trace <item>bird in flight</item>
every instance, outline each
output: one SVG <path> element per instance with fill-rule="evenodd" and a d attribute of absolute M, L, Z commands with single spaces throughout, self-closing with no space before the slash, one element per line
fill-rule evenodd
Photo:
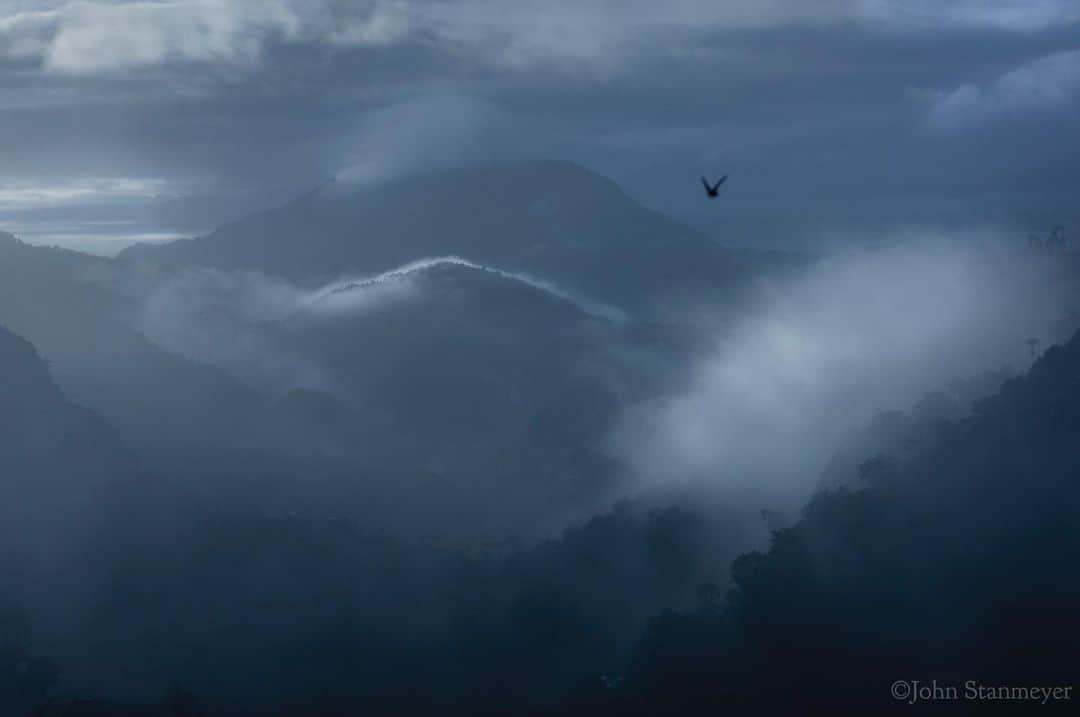
<path fill-rule="evenodd" d="M 718 180 L 715 184 L 710 184 L 708 180 L 704 177 L 700 178 L 702 183 L 708 196 L 710 199 L 717 198 L 721 187 L 727 179 L 729 175 L 725 175 Z"/>

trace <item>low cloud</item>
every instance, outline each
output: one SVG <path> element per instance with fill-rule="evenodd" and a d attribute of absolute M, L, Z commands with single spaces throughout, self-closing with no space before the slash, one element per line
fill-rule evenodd
<path fill-rule="evenodd" d="M 614 441 L 643 484 L 652 487 L 690 482 L 724 493 L 752 493 L 791 507 L 800 503 L 812 491 L 827 460 L 849 435 L 883 410 L 908 408 L 926 392 L 944 389 L 950 382 L 1027 361 L 1026 337 L 1039 337 L 1044 345 L 1057 338 L 1049 327 L 1066 312 L 1042 257 L 1005 249 L 926 241 L 878 250 L 842 253 L 824 261 L 801 277 L 774 285 L 743 308 L 733 326 L 719 333 L 714 351 L 699 365 L 684 393 L 640 407 L 629 415 Z"/>
<path fill-rule="evenodd" d="M 138 330 L 155 345 L 173 354 L 220 367 L 246 383 L 275 393 L 297 388 L 331 390 L 336 383 L 311 346 L 291 335 L 292 331 L 331 321 L 346 326 L 361 316 L 405 302 L 424 298 L 424 276 L 431 270 L 446 266 L 459 267 L 517 282 L 564 301 L 597 318 L 621 325 L 627 317 L 617 308 L 594 301 L 542 279 L 450 256 L 424 259 L 375 275 L 347 277 L 316 288 L 301 288 L 285 280 L 255 272 L 194 268 L 171 271 L 148 265 L 129 265 L 115 272 L 102 268 L 92 279 L 122 291 L 139 305 Z"/>
<path fill-rule="evenodd" d="M 374 284 L 332 301 L 324 301 L 323 292 L 302 289 L 286 281 L 254 272 L 228 272 L 212 269 L 185 269 L 164 278 L 148 267 L 133 267 L 121 276 L 110 279 L 115 285 L 122 282 L 126 293 L 136 295 L 141 304 L 138 328 L 150 341 L 166 351 L 221 368 L 250 385 L 273 392 L 282 392 L 297 388 L 333 390 L 335 380 L 303 346 L 292 345 L 276 338 L 275 326 L 292 320 L 303 321 L 345 314 L 353 316 L 414 295 L 418 288 L 406 276 L 397 281 Z"/>
<path fill-rule="evenodd" d="M 52 182 L 0 181 L 0 217 L 5 212 L 25 209 L 56 208 L 92 203 L 119 202 L 160 197 L 169 191 L 168 183 L 161 179 L 129 177 L 101 177 Z"/>

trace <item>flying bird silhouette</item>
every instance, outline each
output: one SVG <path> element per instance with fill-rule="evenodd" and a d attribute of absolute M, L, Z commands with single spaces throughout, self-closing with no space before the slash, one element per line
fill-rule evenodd
<path fill-rule="evenodd" d="M 701 177 L 701 181 L 709 198 L 713 199 L 718 197 L 719 190 L 728 178 L 726 174 L 714 184 L 710 184 L 708 180 L 704 177 Z"/>

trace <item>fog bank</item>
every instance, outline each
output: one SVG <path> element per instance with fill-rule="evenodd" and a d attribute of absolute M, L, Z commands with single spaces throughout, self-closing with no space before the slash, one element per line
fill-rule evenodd
<path fill-rule="evenodd" d="M 1043 256 L 1021 248 L 1004 248 L 989 242 L 960 245 L 939 237 L 870 250 L 846 250 L 827 257 L 800 275 L 767 285 L 734 314 L 738 317 L 715 336 L 715 347 L 691 374 L 684 392 L 634 408 L 613 437 L 615 450 L 628 461 L 639 484 L 652 488 L 689 483 L 726 493 L 750 493 L 788 508 L 798 505 L 811 492 L 826 461 L 846 436 L 884 409 L 905 409 L 927 392 L 944 388 L 952 381 L 1006 366 L 1025 370 L 1030 357 L 1026 339 L 1037 338 L 1042 348 L 1062 338 L 1068 321 L 1065 298 L 1072 290 L 1060 270 L 1066 256 Z"/>

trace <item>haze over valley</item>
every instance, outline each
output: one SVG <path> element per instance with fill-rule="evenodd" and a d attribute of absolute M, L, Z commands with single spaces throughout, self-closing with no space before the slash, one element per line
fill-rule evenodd
<path fill-rule="evenodd" d="M 1080 476 L 1080 253 L 1077 249 L 1080 12 L 1073 2 L 670 3 L 550 3 L 543 10 L 486 3 L 188 0 L 0 1 L 0 572 L 0 715 L 185 715 L 865 713 L 915 709 L 925 683 L 989 689 L 958 701 L 1068 702 L 1077 678 Z"/>

